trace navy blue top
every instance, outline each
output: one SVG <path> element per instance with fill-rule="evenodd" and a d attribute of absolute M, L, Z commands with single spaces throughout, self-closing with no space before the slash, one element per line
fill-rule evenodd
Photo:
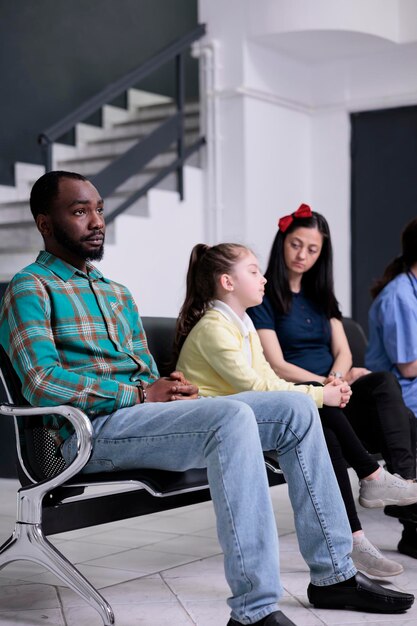
<path fill-rule="evenodd" d="M 255 329 L 268 329 L 275 330 L 286 361 L 321 376 L 327 376 L 332 366 L 334 360 L 331 350 L 331 332 L 330 323 L 326 316 L 320 311 L 318 307 L 301 293 L 293 293 L 291 311 L 287 314 L 279 315 L 275 313 L 271 303 L 268 298 L 264 297 L 262 304 L 248 309 L 247 312 L 253 321 Z"/>

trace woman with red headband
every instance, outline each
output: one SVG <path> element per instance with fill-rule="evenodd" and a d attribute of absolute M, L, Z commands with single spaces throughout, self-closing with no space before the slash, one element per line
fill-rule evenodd
<path fill-rule="evenodd" d="M 348 513 L 354 538 L 354 552 L 364 564 L 382 563 L 366 543 L 356 511 L 346 469 L 346 460 L 361 475 L 360 461 L 352 437 L 356 433 L 360 439 L 382 453 L 389 470 L 410 481 L 410 489 L 415 490 L 416 466 L 416 445 L 415 418 L 403 402 L 401 390 L 395 377 L 389 372 L 371 372 L 367 369 L 352 367 L 352 357 L 342 323 L 340 310 L 333 289 L 332 248 L 329 227 L 324 217 L 303 203 L 296 212 L 280 219 L 278 232 L 273 243 L 266 273 L 265 297 L 262 304 L 247 310 L 258 332 L 266 358 L 277 375 L 290 381 L 302 383 L 315 381 L 324 384 L 338 377 L 351 384 L 352 394 L 350 402 L 343 410 L 326 407 L 320 410 L 324 430 L 335 471 Z M 398 548 L 401 553 L 417 556 L 416 524 L 406 523 Z M 406 510 L 416 506 L 408 507 L 388 507 L 389 513 L 402 518 Z M 334 437 L 335 423 L 339 429 L 338 439 Z M 411 518 L 415 514 L 412 509 L 407 515 Z"/>

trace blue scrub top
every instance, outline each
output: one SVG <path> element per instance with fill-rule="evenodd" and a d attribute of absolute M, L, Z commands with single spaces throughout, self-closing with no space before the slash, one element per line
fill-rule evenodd
<path fill-rule="evenodd" d="M 417 280 L 412 273 L 402 273 L 387 284 L 374 301 L 370 308 L 368 317 L 369 327 L 369 341 L 366 356 L 366 366 L 373 371 L 387 370 L 392 371 L 397 377 L 401 385 L 405 404 L 417 415 L 417 378 L 409 379 L 403 377 L 397 367 L 395 363 L 407 363 L 417 359 Z"/>
<path fill-rule="evenodd" d="M 273 307 L 267 296 L 264 297 L 262 304 L 247 310 L 257 330 L 262 329 L 270 329 L 276 332 L 284 357 L 286 361 L 321 376 L 327 376 L 332 366 L 334 360 L 331 350 L 331 335 L 330 322 L 317 306 L 301 293 L 293 293 L 291 310 L 288 314 L 281 315 L 275 314 Z"/>

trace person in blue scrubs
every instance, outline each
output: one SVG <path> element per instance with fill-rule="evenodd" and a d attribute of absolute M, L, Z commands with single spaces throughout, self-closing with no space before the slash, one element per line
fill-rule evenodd
<path fill-rule="evenodd" d="M 366 355 L 366 365 L 372 369 L 385 369 L 391 371 L 398 379 L 401 386 L 405 403 L 417 417 L 417 217 L 407 225 L 402 234 L 402 254 L 391 262 L 386 268 L 382 277 L 371 290 L 374 300 L 369 311 L 369 343 Z"/>

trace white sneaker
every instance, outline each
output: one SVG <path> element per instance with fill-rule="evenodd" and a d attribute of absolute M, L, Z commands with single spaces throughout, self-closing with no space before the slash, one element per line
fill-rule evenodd
<path fill-rule="evenodd" d="M 356 568 L 370 575 L 377 577 L 389 577 L 401 574 L 404 570 L 402 565 L 384 557 L 380 551 L 365 537 L 364 535 L 359 543 L 354 542 L 351 556 Z"/>
<path fill-rule="evenodd" d="M 370 508 L 381 508 L 387 505 L 392 505 L 405 506 L 417 502 L 417 483 L 408 481 L 396 475 L 392 475 L 381 467 L 381 472 L 378 479 L 370 480 L 363 479 L 359 481 L 360 486 L 359 493 L 359 502 L 363 507 Z"/>

